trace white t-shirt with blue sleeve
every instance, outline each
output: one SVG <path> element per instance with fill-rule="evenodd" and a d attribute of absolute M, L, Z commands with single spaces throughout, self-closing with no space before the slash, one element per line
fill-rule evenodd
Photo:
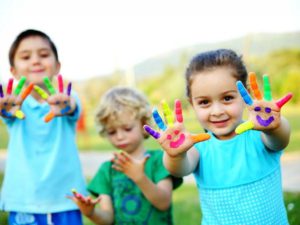
<path fill-rule="evenodd" d="M 198 165 L 194 172 L 194 176 L 200 193 L 200 200 L 203 217 L 202 218 L 202 224 L 228 224 L 232 225 L 239 224 L 288 224 L 286 212 L 283 201 L 280 165 L 280 157 L 283 151 L 271 151 L 266 148 L 261 139 L 261 131 L 250 130 L 234 137 L 228 140 L 219 140 L 212 133 L 210 139 L 204 142 L 197 143 L 195 146 L 200 156 Z"/>
<path fill-rule="evenodd" d="M 4 119 L 8 129 L 9 135 L 8 155 L 5 170 L 5 175 L 1 192 L 1 209 L 7 211 L 11 211 L 33 213 L 50 213 L 59 212 L 77 209 L 77 207 L 71 200 L 66 198 L 66 195 L 71 194 L 71 189 L 75 188 L 82 193 L 86 193 L 86 188 L 85 181 L 83 176 L 76 143 L 76 122 L 79 117 L 81 109 L 80 102 L 76 93 L 72 92 L 72 96 L 76 98 L 77 107 L 74 114 L 60 117 L 56 117 L 48 123 L 43 122 L 45 115 L 49 112 L 50 108 L 47 103 L 39 103 L 31 96 L 27 97 L 22 106 L 22 110 L 26 116 L 24 120 L 14 119 Z"/>

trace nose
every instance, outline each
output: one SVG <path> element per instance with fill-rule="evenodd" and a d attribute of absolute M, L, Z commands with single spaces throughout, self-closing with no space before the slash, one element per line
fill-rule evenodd
<path fill-rule="evenodd" d="M 34 64 L 39 64 L 40 62 L 40 56 L 37 54 L 33 54 L 31 57 L 31 63 Z"/>
<path fill-rule="evenodd" d="M 219 116 L 223 114 L 224 114 L 224 108 L 223 104 L 219 103 L 213 103 L 211 107 L 211 115 L 214 116 Z"/>
<path fill-rule="evenodd" d="M 117 140 L 122 140 L 124 137 L 124 132 L 121 130 L 117 130 L 116 132 L 116 136 Z"/>

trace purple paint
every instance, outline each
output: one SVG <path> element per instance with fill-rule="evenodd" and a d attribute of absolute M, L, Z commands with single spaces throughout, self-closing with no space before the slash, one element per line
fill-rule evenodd
<path fill-rule="evenodd" d="M 70 96 L 72 87 L 72 83 L 70 82 L 67 87 L 67 95 Z"/>
<path fill-rule="evenodd" d="M 4 96 L 3 91 L 2 84 L 0 84 L 0 97 L 3 98 Z"/>
<path fill-rule="evenodd" d="M 149 134 L 154 138 L 156 139 L 160 138 L 160 133 L 155 131 L 156 130 L 153 130 L 150 126 L 146 125 L 144 127 L 145 131 Z"/>
<path fill-rule="evenodd" d="M 256 118 L 259 124 L 266 127 L 270 125 L 272 121 L 273 122 L 274 121 L 274 117 L 272 116 L 270 117 L 266 120 L 262 119 L 258 114 L 256 117 Z"/>
<path fill-rule="evenodd" d="M 266 113 L 270 113 L 272 111 L 271 108 L 267 107 L 266 106 L 265 111 Z"/>
<path fill-rule="evenodd" d="M 261 107 L 257 106 L 254 108 L 254 111 L 258 112 L 256 111 L 261 111 Z"/>

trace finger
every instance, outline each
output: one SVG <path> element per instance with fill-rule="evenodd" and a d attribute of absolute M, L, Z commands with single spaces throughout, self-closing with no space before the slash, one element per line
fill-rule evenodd
<path fill-rule="evenodd" d="M 72 83 L 70 83 L 72 82 L 68 83 L 67 90 L 67 95 L 70 96 L 71 95 Z"/>
<path fill-rule="evenodd" d="M 203 134 L 191 135 L 191 137 L 194 143 L 200 142 L 210 139 L 210 135 L 206 133 L 201 133 Z"/>
<path fill-rule="evenodd" d="M 175 100 L 175 110 L 176 120 L 180 123 L 184 122 L 183 121 L 182 108 L 180 100 Z"/>
<path fill-rule="evenodd" d="M 167 129 L 167 128 L 161 117 L 158 112 L 157 109 L 154 109 L 152 113 L 153 118 L 155 122 L 159 128 L 160 129 L 164 131 Z"/>
<path fill-rule="evenodd" d="M 47 100 L 49 96 L 43 89 L 36 85 L 34 85 L 33 89 L 34 87 L 34 89 L 42 98 L 46 100 L 46 98 Z"/>
<path fill-rule="evenodd" d="M 60 73 L 57 77 L 58 83 L 59 93 L 63 93 L 63 89 L 64 89 L 62 76 Z"/>
<path fill-rule="evenodd" d="M 55 89 L 51 83 L 51 82 L 48 77 L 44 77 L 43 80 L 46 87 L 51 95 L 55 94 L 56 93 Z"/>
<path fill-rule="evenodd" d="M 261 100 L 262 99 L 262 95 L 260 91 L 257 83 L 256 76 L 254 72 L 250 72 L 249 75 L 250 85 L 253 92 L 254 96 L 257 100 Z"/>
<path fill-rule="evenodd" d="M 243 123 L 238 126 L 235 130 L 236 133 L 239 134 L 240 134 L 248 130 L 249 130 L 253 129 L 254 125 L 255 124 L 251 121 L 247 121 Z"/>
<path fill-rule="evenodd" d="M 44 120 L 46 123 L 50 122 L 55 116 L 54 112 L 50 111 L 45 117 Z"/>
<path fill-rule="evenodd" d="M 16 110 L 15 114 L 14 112 L 15 117 L 17 117 L 19 119 L 24 119 L 25 117 L 24 113 L 20 110 Z"/>
<path fill-rule="evenodd" d="M 238 81 L 236 82 L 237 88 L 244 101 L 247 105 L 252 105 L 253 103 L 253 101 L 251 97 L 241 81 Z"/>
<path fill-rule="evenodd" d="M 15 96 L 16 95 L 19 95 L 26 81 L 26 77 L 22 76 L 21 79 L 20 79 L 18 84 L 14 91 Z"/>
<path fill-rule="evenodd" d="M 9 96 L 12 92 L 13 84 L 13 80 L 14 82 L 13 78 L 10 78 L 7 86 L 7 93 Z"/>
<path fill-rule="evenodd" d="M 166 122 L 168 126 L 172 127 L 173 125 L 174 119 L 172 113 L 172 112 L 169 106 L 166 102 L 166 101 L 163 100 L 161 103 L 162 104 L 162 108 L 165 119 Z"/>
<path fill-rule="evenodd" d="M 97 198 L 92 200 L 92 204 L 94 205 L 98 204 L 101 200 L 101 196 L 97 197 Z"/>
<path fill-rule="evenodd" d="M 276 101 L 276 105 L 280 108 L 286 104 L 292 97 L 292 93 L 288 93 L 287 95 Z"/>
<path fill-rule="evenodd" d="M 129 154 L 123 151 L 121 151 L 120 155 L 127 161 L 131 161 L 132 160 Z"/>
<path fill-rule="evenodd" d="M 157 139 L 161 138 L 160 137 L 160 133 L 156 131 L 149 126 L 148 125 L 144 125 L 143 127 L 146 132 L 154 138 Z"/>
<path fill-rule="evenodd" d="M 1 113 L 4 117 L 11 118 L 13 117 L 13 114 L 9 112 L 4 109 L 3 110 L 2 108 Z"/>
<path fill-rule="evenodd" d="M 28 88 L 27 86 L 23 92 L 22 92 L 21 96 L 22 100 L 23 100 L 30 94 L 32 90 L 34 85 L 32 84 L 34 83 L 30 83 L 28 86 Z"/>
<path fill-rule="evenodd" d="M 115 164 L 114 165 L 113 163 L 112 168 L 118 171 L 123 172 L 123 168 Z"/>
<path fill-rule="evenodd" d="M 270 84 L 268 75 L 263 75 L 264 92 L 264 98 L 266 101 L 270 101 L 272 100 L 272 96 Z"/>
<path fill-rule="evenodd" d="M 4 97 L 2 84 L 0 84 L 0 98 L 3 98 Z"/>

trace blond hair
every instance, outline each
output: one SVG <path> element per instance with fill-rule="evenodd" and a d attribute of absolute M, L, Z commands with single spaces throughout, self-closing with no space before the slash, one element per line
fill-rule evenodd
<path fill-rule="evenodd" d="M 96 111 L 95 120 L 97 130 L 100 135 L 105 135 L 105 130 L 109 122 L 114 121 L 112 122 L 118 124 L 118 119 L 119 115 L 125 112 L 129 112 L 134 118 L 141 121 L 142 125 L 149 124 L 151 123 L 151 108 L 149 103 L 147 99 L 144 94 L 133 88 L 127 87 L 115 87 L 110 89 L 104 94 Z M 144 137 L 147 138 L 148 134 L 144 131 Z"/>

